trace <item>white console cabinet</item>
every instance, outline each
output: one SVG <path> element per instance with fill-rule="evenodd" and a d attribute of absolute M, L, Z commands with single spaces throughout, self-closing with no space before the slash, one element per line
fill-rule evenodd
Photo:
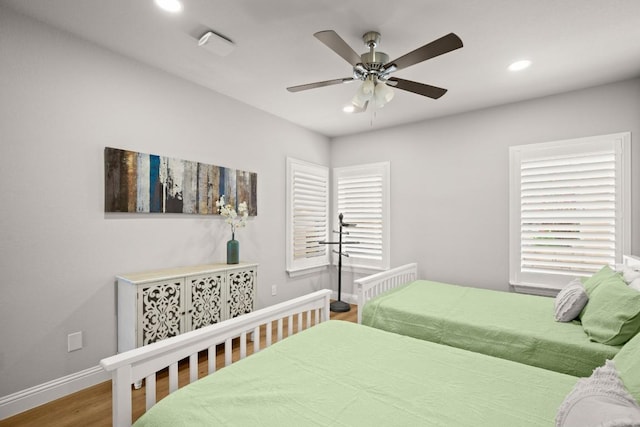
<path fill-rule="evenodd" d="M 117 275 L 118 321 L 118 352 L 122 352 L 253 311 L 255 302 L 257 283 L 257 264 L 242 263 L 233 265 L 223 264 L 214 264 L 185 267 L 121 275 Z"/>

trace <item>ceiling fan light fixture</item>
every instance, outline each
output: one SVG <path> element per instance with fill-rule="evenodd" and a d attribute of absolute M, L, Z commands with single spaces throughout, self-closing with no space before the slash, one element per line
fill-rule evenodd
<path fill-rule="evenodd" d="M 363 98 L 370 99 L 372 95 L 373 96 L 375 88 L 375 83 L 370 79 L 366 79 L 363 83 L 359 89 L 359 91 Z"/>
<path fill-rule="evenodd" d="M 356 92 L 352 100 L 353 105 L 358 108 L 363 108 L 366 103 L 373 97 L 375 88 L 375 84 L 373 80 L 368 78 L 361 85 Z"/>
<path fill-rule="evenodd" d="M 352 99 L 352 106 L 356 108 L 360 109 L 364 108 L 365 104 L 369 101 L 368 100 L 361 98 L 357 92 Z"/>
<path fill-rule="evenodd" d="M 374 96 L 374 103 L 377 108 L 381 108 L 385 106 L 389 102 L 393 99 L 394 95 L 394 91 L 388 86 L 383 82 L 378 82 L 375 87 Z"/>

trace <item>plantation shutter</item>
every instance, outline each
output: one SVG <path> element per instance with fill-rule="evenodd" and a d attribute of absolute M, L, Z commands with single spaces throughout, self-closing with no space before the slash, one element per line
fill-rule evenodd
<path fill-rule="evenodd" d="M 349 234 L 343 239 L 348 242 L 356 241 L 358 244 L 345 244 L 342 251 L 347 253 L 348 257 L 343 258 L 343 264 L 380 269 L 386 269 L 389 265 L 388 247 L 389 237 L 389 163 L 382 163 L 334 169 L 334 177 L 335 181 L 334 194 L 336 213 L 335 220 L 341 212 L 344 217 L 343 222 L 356 224 L 346 229 Z"/>
<path fill-rule="evenodd" d="M 523 161 L 521 167 L 521 271 L 560 274 L 580 274 L 589 275 L 597 271 L 604 265 L 615 264 L 616 196 L 616 184 L 615 151 L 608 150 L 565 157 Z"/>
<path fill-rule="evenodd" d="M 288 233 L 287 270 L 291 272 L 327 265 L 329 261 L 327 245 L 320 245 L 319 241 L 326 240 L 328 235 L 329 183 L 328 168 L 292 159 L 287 159 L 287 178 L 289 203 L 287 215 L 288 219 L 287 227 Z"/>
<path fill-rule="evenodd" d="M 569 281 L 559 277 L 589 276 L 604 266 L 620 262 L 624 245 L 624 233 L 629 234 L 624 219 L 624 185 L 622 162 L 622 139 L 615 135 L 561 144 L 540 144 L 519 147 L 517 170 L 519 213 L 518 221 L 519 249 L 518 269 L 516 281 L 536 282 L 554 276 L 559 278 L 551 281 L 561 284 Z"/>

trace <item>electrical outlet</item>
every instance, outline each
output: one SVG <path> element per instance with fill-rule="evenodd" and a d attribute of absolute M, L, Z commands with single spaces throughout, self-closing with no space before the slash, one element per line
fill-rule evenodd
<path fill-rule="evenodd" d="M 81 331 L 79 332 L 72 333 L 68 335 L 68 352 L 70 352 L 82 349 L 83 345 L 83 340 L 82 333 Z"/>
<path fill-rule="evenodd" d="M 273 284 L 275 285 L 272 285 L 271 292 L 272 296 L 275 296 L 277 293 L 277 285 Z"/>

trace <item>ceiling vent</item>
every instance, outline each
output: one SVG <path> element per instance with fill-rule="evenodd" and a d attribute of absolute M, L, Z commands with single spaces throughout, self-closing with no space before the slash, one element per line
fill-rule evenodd
<path fill-rule="evenodd" d="M 200 37 L 198 41 L 198 46 L 202 47 L 220 56 L 226 56 L 232 52 L 236 48 L 233 42 L 225 37 L 218 34 L 210 30 L 209 30 Z"/>

